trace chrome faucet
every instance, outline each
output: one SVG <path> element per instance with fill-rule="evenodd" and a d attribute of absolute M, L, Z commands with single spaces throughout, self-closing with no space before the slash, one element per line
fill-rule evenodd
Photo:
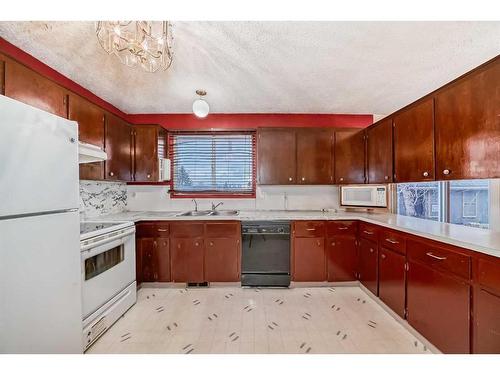
<path fill-rule="evenodd" d="M 198 211 L 198 205 L 196 199 L 194 199 L 193 197 L 192 202 L 194 202 L 195 207 L 195 211 Z"/>
<path fill-rule="evenodd" d="M 222 204 L 223 206 L 223 202 L 219 202 L 218 204 L 214 205 L 213 201 L 212 203 L 212 211 L 215 211 L 217 207 L 221 206 Z"/>

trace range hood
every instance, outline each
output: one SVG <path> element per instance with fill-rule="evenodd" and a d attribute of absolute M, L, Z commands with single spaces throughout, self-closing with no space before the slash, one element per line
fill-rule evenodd
<path fill-rule="evenodd" d="M 90 143 L 79 142 L 79 164 L 97 162 L 103 161 L 107 160 L 107 154 L 99 147 L 95 145 L 89 144 Z"/>

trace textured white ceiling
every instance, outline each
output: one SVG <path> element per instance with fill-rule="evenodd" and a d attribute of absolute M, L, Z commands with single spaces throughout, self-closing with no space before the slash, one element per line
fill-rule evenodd
<path fill-rule="evenodd" d="M 387 114 L 407 104 L 500 53 L 500 22 L 174 22 L 174 60 L 170 70 L 152 74 L 129 68 L 121 64 L 116 57 L 107 55 L 97 43 L 93 22 L 0 22 L 0 35 L 127 113 L 190 113 L 196 89 L 205 89 L 213 113 L 364 113 Z"/>

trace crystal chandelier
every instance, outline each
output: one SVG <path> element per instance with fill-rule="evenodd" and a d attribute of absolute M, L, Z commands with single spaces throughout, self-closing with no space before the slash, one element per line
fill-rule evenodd
<path fill-rule="evenodd" d="M 155 72 L 159 70 L 166 70 L 171 66 L 173 56 L 172 49 L 172 41 L 171 24 L 167 21 L 98 21 L 96 24 L 96 34 L 102 48 L 109 54 L 115 54 L 120 60 L 124 64 L 131 67 L 139 66 L 147 72 Z"/>

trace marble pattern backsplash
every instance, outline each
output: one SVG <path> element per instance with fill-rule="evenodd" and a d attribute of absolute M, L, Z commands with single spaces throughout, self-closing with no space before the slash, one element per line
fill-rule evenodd
<path fill-rule="evenodd" d="M 102 215 L 118 213 L 126 210 L 127 204 L 127 188 L 126 183 L 118 182 L 93 181 L 87 180 L 81 180 L 79 189 L 80 193 L 80 213 L 83 219 L 88 219 L 97 217 Z"/>

